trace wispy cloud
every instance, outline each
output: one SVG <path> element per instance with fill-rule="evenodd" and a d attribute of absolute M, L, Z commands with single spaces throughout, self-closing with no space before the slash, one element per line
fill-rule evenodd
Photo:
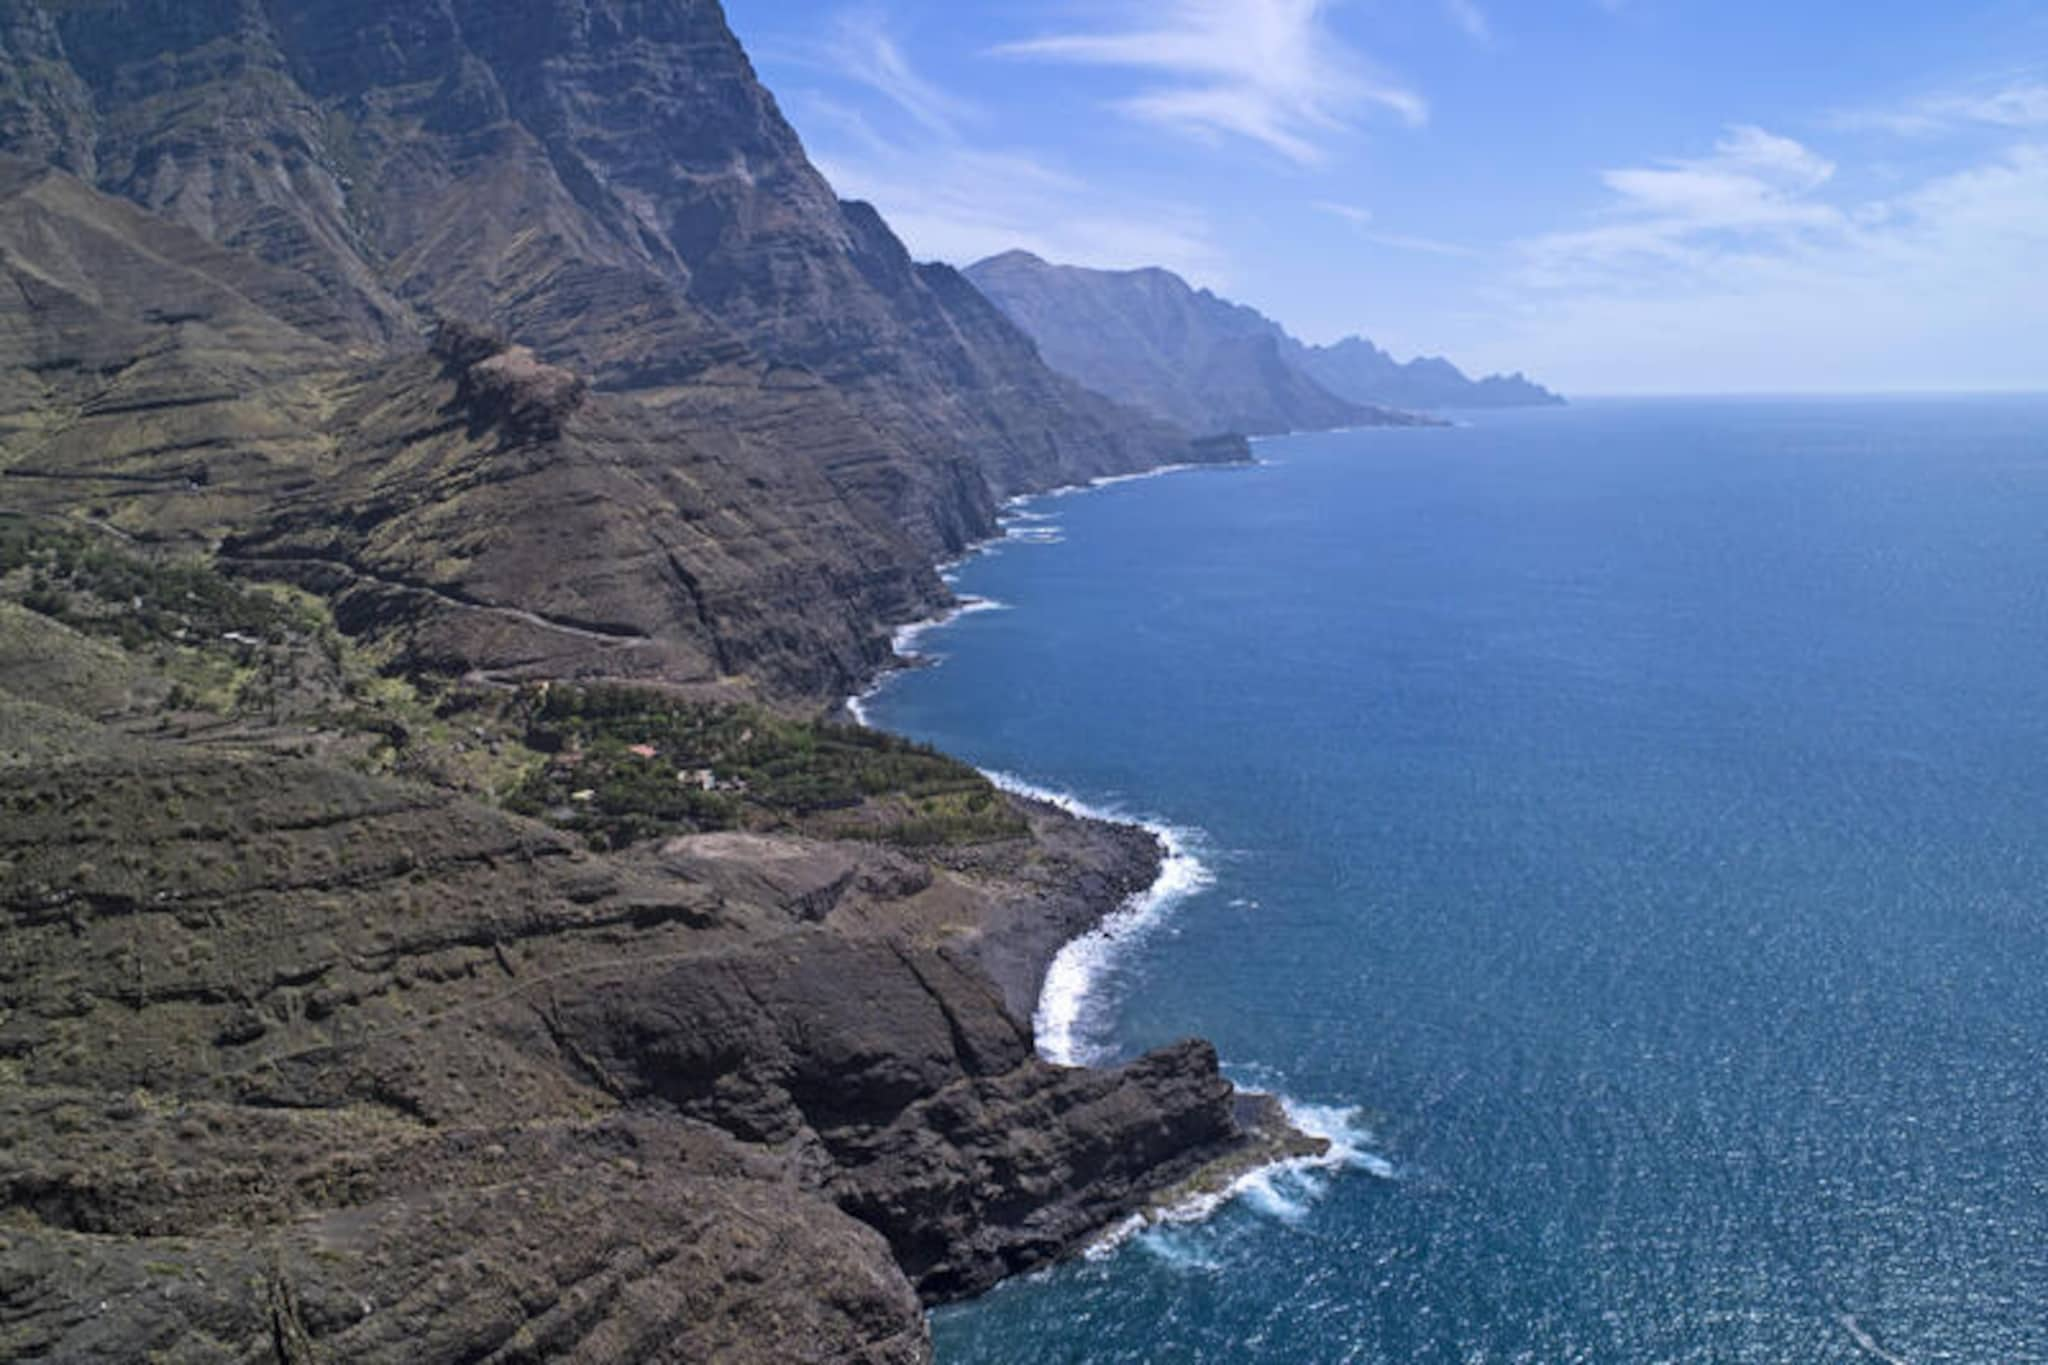
<path fill-rule="evenodd" d="M 1325 141 L 1349 128 L 1359 111 L 1375 106 L 1414 126 L 1426 122 L 1428 109 L 1421 96 L 1384 74 L 1337 36 L 1326 21 L 1331 0 L 1155 0 L 1142 6 L 1126 2 L 1131 26 L 1092 32 L 1057 34 L 1002 45 L 995 51 L 1008 56 L 1142 71 L 1156 76 L 1156 82 L 1114 103 L 1127 116 L 1203 138 L 1242 137 L 1303 164 L 1321 161 Z"/>
<path fill-rule="evenodd" d="M 985 112 L 976 104 L 933 83 L 916 70 L 889 26 L 885 12 L 873 4 L 843 8 L 807 40 L 783 44 L 775 55 L 811 73 L 856 83 L 931 134 L 951 139 L 986 121 Z"/>
<path fill-rule="evenodd" d="M 1853 110 L 1835 115 L 1833 126 L 1849 130 L 1874 130 L 1914 137 L 1935 136 L 1968 127 L 2014 130 L 2048 129 L 2048 80 L 2033 77 L 1926 95 L 1890 107 Z"/>
<path fill-rule="evenodd" d="M 1339 218 L 1359 228 L 1369 228 L 1375 220 L 1374 215 L 1370 209 L 1353 204 L 1333 201 L 1317 201 L 1315 207 L 1326 213 Z"/>
<path fill-rule="evenodd" d="M 1373 232 L 1365 234 L 1368 241 L 1391 249 L 1450 258 L 1474 259 L 1483 257 L 1486 253 L 1477 248 L 1462 244 L 1414 234 Z"/>
<path fill-rule="evenodd" d="M 1161 264 L 1200 284 L 1221 288 L 1229 280 L 1226 260 L 1200 212 L 1179 206 L 1124 201 L 1098 194 L 1054 168 L 1024 156 L 959 148 L 936 155 L 901 148 L 876 156 L 821 154 L 815 159 L 840 194 L 875 202 L 916 256 L 961 265 L 1018 247 L 1056 262 L 1120 269 Z"/>
<path fill-rule="evenodd" d="M 1446 257 L 1475 258 L 1484 254 L 1476 248 L 1424 236 L 1382 231 L 1376 225 L 1376 218 L 1370 209 L 1353 204 L 1334 201 L 1317 201 L 1313 207 L 1351 224 L 1361 238 L 1371 243 L 1392 249 Z"/>
<path fill-rule="evenodd" d="M 873 201 L 916 256 L 962 264 L 1020 246 L 1055 261 L 1110 267 L 1163 264 L 1205 284 L 1220 285 L 1228 278 L 1227 263 L 1200 211 L 1090 186 L 1039 155 L 985 144 L 979 134 L 987 120 L 981 108 L 922 75 L 876 10 L 864 8 L 842 16 L 805 64 L 852 82 L 874 99 L 842 99 L 803 87 L 788 95 L 817 165 L 840 195 Z"/>
<path fill-rule="evenodd" d="M 1839 208 L 1813 197 L 1835 174 L 1834 164 L 1798 142 L 1752 126 L 1731 126 L 1709 156 L 1668 160 L 1648 167 L 1610 169 L 1600 176 L 1612 196 L 1599 226 L 1536 237 L 1523 245 L 1530 280 L 1544 285 L 1589 284 L 1616 273 L 1639 272 L 1655 264 L 1687 266 L 1710 244 L 1762 239 L 1778 242 L 1798 235 L 1839 230 L 1847 221 Z"/>
<path fill-rule="evenodd" d="M 1484 44 L 1492 40 L 1492 27 L 1487 15 L 1474 0 L 1443 0 L 1445 11 L 1454 23 L 1473 41 Z"/>

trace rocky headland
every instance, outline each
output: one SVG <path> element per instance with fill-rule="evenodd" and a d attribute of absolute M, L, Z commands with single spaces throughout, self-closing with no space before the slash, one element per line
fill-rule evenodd
<path fill-rule="evenodd" d="M 84 1361 L 923 1360 L 923 1308 L 1065 1256 L 1126 1217 L 1303 1141 L 1232 1088 L 1196 1040 L 1098 1071 L 1039 1060 L 1028 1020 L 1050 954 L 1157 875 L 1151 837 L 1010 796 L 944 755 L 829 720 L 834 703 L 890 661 L 890 630 L 948 603 L 933 564 L 991 533 L 1004 497 L 1167 463 L 1244 457 L 1066 380 L 958 273 L 912 262 L 874 211 L 831 194 L 708 0 L 0 0 L 0 707 L 0 1357 Z"/>

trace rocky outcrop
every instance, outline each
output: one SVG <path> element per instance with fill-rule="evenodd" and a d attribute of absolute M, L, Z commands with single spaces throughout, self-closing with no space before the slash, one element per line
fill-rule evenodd
<path fill-rule="evenodd" d="M 657 1120 L 618 1118 L 420 1135 L 181 1102 L 165 1115 L 135 1110 L 117 1122 L 97 1113 L 97 1099 L 33 1093 L 0 1101 L 0 1121 L 10 1133 L 83 1146 L 67 1170 L 46 1177 L 62 1188 L 118 1139 L 122 1154 L 146 1164 L 130 1199 L 162 1194 L 167 1176 L 150 1185 L 150 1171 L 268 1158 L 280 1167 L 248 1178 L 333 1183 L 292 1219 L 228 1221 L 204 1231 L 152 1204 L 162 1236 L 110 1218 L 88 1236 L 47 1223 L 9 1229 L 0 1256 L 0 1347 L 12 1358 L 122 1364 L 144 1358 L 263 1362 L 406 1361 L 445 1365 L 482 1359 L 619 1361 L 808 1360 L 904 1365 L 929 1359 L 917 1301 L 877 1234 L 853 1218 L 784 1184 L 775 1165 L 716 1137 Z M 792 1267 L 802 1267 L 806 1291 L 790 1291 Z"/>
<path fill-rule="evenodd" d="M 729 400 L 746 419 L 682 424 L 621 395 L 591 392 L 585 378 L 518 352 L 484 329 L 445 326 L 438 353 L 339 347 L 316 334 L 338 320 L 302 279 L 249 262 L 51 169 L 0 159 L 0 269 L 12 273 L 18 305 L 1 334 L 0 484 L 5 504 L 47 513 L 86 511 L 131 534 L 223 545 L 236 561 L 335 596 L 350 627 L 389 641 L 421 666 L 563 675 L 602 673 L 722 684 L 741 678 L 774 695 L 843 695 L 887 658 L 887 624 L 936 610 L 945 590 L 906 533 L 838 488 L 823 458 L 861 424 L 816 380 L 791 383 L 766 413 L 745 394 Z"/>
<path fill-rule="evenodd" d="M 1206 1045 L 1176 1046 L 1109 1072 L 1054 1068 L 1034 1057 L 1029 1033 L 973 958 L 983 914 L 1046 892 L 1029 878 L 922 866 L 866 844 L 791 846 L 798 867 L 741 882 L 686 872 L 740 856 L 787 865 L 779 847 L 661 847 L 636 857 L 582 853 L 553 831 L 435 791 L 302 761 L 126 738 L 119 756 L 51 728 L 33 766 L 0 767 L 0 906 L 8 952 L 0 967 L 0 1060 L 11 1082 L 0 1102 L 0 1352 L 13 1358 L 130 1359 L 152 1351 L 208 1359 L 924 1360 L 919 1302 L 953 1298 L 1060 1257 L 1208 1163 L 1252 1143 Z M 1092 847 L 1088 826 L 1039 809 L 1031 865 Z"/>

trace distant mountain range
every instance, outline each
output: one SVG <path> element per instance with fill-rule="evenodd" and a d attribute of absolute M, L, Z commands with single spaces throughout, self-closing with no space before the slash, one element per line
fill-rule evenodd
<path fill-rule="evenodd" d="M 1430 410 L 1562 405 L 1563 398 L 1518 372 L 1511 375 L 1489 375 L 1474 381 L 1446 358 L 1430 356 L 1401 362 L 1367 339 L 1352 335 L 1330 346 L 1310 346 L 1287 337 L 1283 348 L 1289 361 L 1332 392 L 1357 401 L 1382 403 L 1403 408 Z"/>
<path fill-rule="evenodd" d="M 1444 358 L 1426 357 L 1404 363 L 1357 336 L 1326 347 L 1307 346 L 1256 310 L 1197 289 L 1165 268 L 1111 271 L 1053 264 L 1025 251 L 1011 251 L 973 264 L 963 273 L 1034 340 L 1047 364 L 1097 391 L 1200 433 L 1234 432 L 1248 435 L 1414 422 L 1416 411 L 1553 404 L 1563 400 L 1519 374 L 1472 380 Z"/>

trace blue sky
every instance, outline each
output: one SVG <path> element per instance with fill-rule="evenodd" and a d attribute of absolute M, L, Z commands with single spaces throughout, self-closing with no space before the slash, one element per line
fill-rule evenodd
<path fill-rule="evenodd" d="M 1719 0 L 813 0 L 728 0 L 728 15 L 817 162 L 844 196 L 873 200 L 920 257 L 963 263 L 1014 245 L 1071 263 L 1116 267 L 1161 264 L 1270 314 L 1310 341 L 1361 332 L 1400 354 L 1443 353 L 1472 370 L 1523 369 L 1572 393 L 2048 389 L 2048 5 L 2035 0 Z"/>

